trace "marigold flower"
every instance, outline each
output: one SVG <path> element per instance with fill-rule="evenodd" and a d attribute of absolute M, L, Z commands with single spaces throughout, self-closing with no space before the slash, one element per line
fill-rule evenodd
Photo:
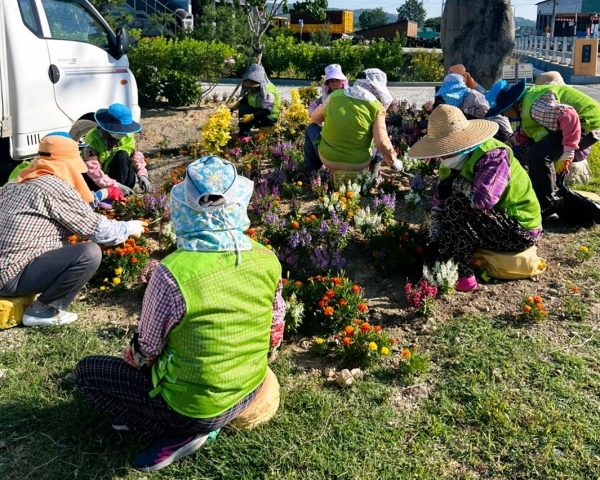
<path fill-rule="evenodd" d="M 397 339 L 393 338 L 390 340 L 392 345 L 396 345 L 397 343 Z"/>
<path fill-rule="evenodd" d="M 588 253 L 589 249 L 587 246 L 581 246 L 580 249 L 583 253 Z"/>
<path fill-rule="evenodd" d="M 353 321 L 354 324 L 359 325 L 362 323 L 362 320 L 358 319 L 359 318 L 354 318 Z"/>
<path fill-rule="evenodd" d="M 281 280 L 283 285 L 286 285 L 288 282 L 289 281 L 285 278 L 284 278 Z"/>
<path fill-rule="evenodd" d="M 346 326 L 344 329 L 344 331 L 345 335 L 350 337 L 354 335 L 355 331 L 355 328 L 352 326 Z"/>
<path fill-rule="evenodd" d="M 335 311 L 333 307 L 329 306 L 324 309 L 324 315 L 327 316 L 331 316 L 333 315 Z"/>
<path fill-rule="evenodd" d="M 526 302 L 529 303 L 535 303 L 534 300 L 535 299 L 531 296 L 529 296 L 526 298 Z"/>
<path fill-rule="evenodd" d="M 370 342 L 368 346 L 369 346 L 369 350 L 374 351 L 378 350 L 378 345 L 374 342 Z"/>
<path fill-rule="evenodd" d="M 382 326 L 378 325 L 374 325 L 376 326 L 373 326 L 373 331 L 379 333 L 377 332 L 381 332 L 383 330 Z"/>
<path fill-rule="evenodd" d="M 352 191 L 348 191 L 347 193 L 346 191 L 346 196 L 351 199 L 353 198 L 354 194 Z"/>
<path fill-rule="evenodd" d="M 138 259 L 136 257 L 132 257 L 130 261 L 131 261 L 132 264 L 134 264 L 138 263 Z"/>
<path fill-rule="evenodd" d="M 347 214 L 348 217 L 352 218 L 354 214 L 352 211 L 348 211 Z"/>
<path fill-rule="evenodd" d="M 532 307 L 530 305 L 527 305 L 523 306 L 523 311 L 526 313 L 528 313 L 532 311 Z"/>
<path fill-rule="evenodd" d="M 351 288 L 351 290 L 352 292 L 357 294 L 361 292 L 361 287 L 357 285 L 353 285 Z"/>
<path fill-rule="evenodd" d="M 389 351 L 390 352 L 388 348 L 384 346 L 385 347 L 381 347 L 380 351 L 381 355 L 389 355 Z"/>
<path fill-rule="evenodd" d="M 255 229 L 251 228 L 249 228 L 246 232 L 247 235 L 250 236 L 254 236 L 256 232 L 255 233 Z"/>
<path fill-rule="evenodd" d="M 575 286 L 572 286 L 571 288 L 571 292 L 574 293 L 579 293 L 579 287 Z"/>
<path fill-rule="evenodd" d="M 112 281 L 113 285 L 117 286 L 118 285 L 121 283 L 121 279 L 118 277 L 116 277 L 112 279 Z"/>
<path fill-rule="evenodd" d="M 338 277 L 332 277 L 331 280 L 334 285 L 340 285 L 341 283 L 341 279 Z"/>
<path fill-rule="evenodd" d="M 120 267 L 114 270 L 114 271 L 116 275 L 121 275 L 123 271 L 124 270 Z"/>
<path fill-rule="evenodd" d="M 540 313 L 541 315 L 545 317 L 546 315 L 547 317 L 547 312 L 545 310 L 541 310 Z"/>
<path fill-rule="evenodd" d="M 297 221 L 293 221 L 292 220 L 291 225 L 294 229 L 298 229 L 300 225 L 299 224 Z"/>
<path fill-rule="evenodd" d="M 371 329 L 371 325 L 367 322 L 363 322 L 360 326 L 360 330 L 364 333 L 368 333 Z"/>
<path fill-rule="evenodd" d="M 319 308 L 324 308 L 326 305 L 326 301 L 322 300 L 321 299 L 318 303 Z"/>
<path fill-rule="evenodd" d="M 104 283 L 108 283 L 109 279 L 108 281 L 108 278 L 104 278 L 103 281 Z"/>
<path fill-rule="evenodd" d="M 294 284 L 296 286 L 301 286 L 304 284 L 300 281 L 295 281 Z"/>
<path fill-rule="evenodd" d="M 324 343 L 324 339 L 320 337 L 319 337 L 315 339 L 315 343 L 319 345 L 323 344 Z"/>
<path fill-rule="evenodd" d="M 543 310 L 544 308 L 542 303 L 536 303 L 536 305 L 535 305 L 538 310 Z"/>
<path fill-rule="evenodd" d="M 329 289 L 325 292 L 324 296 L 331 298 L 335 297 L 336 294 L 334 290 L 333 289 Z"/>
<path fill-rule="evenodd" d="M 407 359 L 411 357 L 411 353 L 409 349 L 403 349 L 402 352 L 402 357 L 406 359 Z"/>
<path fill-rule="evenodd" d="M 344 345 L 349 346 L 353 341 L 351 337 L 347 336 L 345 338 L 344 336 L 343 343 Z"/>
<path fill-rule="evenodd" d="M 315 220 L 317 219 L 316 215 L 312 214 L 311 216 L 310 214 L 310 218 L 311 220 Z"/>
<path fill-rule="evenodd" d="M 104 291 L 106 290 L 106 286 L 100 286 L 99 289 L 100 291 Z"/>
<path fill-rule="evenodd" d="M 359 303 L 357 307 L 360 312 L 365 313 L 368 311 L 368 308 L 366 303 L 362 302 L 360 303 Z"/>
<path fill-rule="evenodd" d="M 541 296 L 537 295 L 533 297 L 535 303 L 542 303 L 542 299 Z"/>
<path fill-rule="evenodd" d="M 345 306 L 347 305 L 347 301 L 343 298 L 341 298 L 338 300 L 338 304 L 341 306 Z"/>
<path fill-rule="evenodd" d="M 303 185 L 301 181 L 297 181 L 297 185 L 300 186 L 302 186 Z"/>
<path fill-rule="evenodd" d="M 248 163 L 246 163 L 245 166 L 246 170 L 250 170 L 251 169 L 251 165 Z"/>

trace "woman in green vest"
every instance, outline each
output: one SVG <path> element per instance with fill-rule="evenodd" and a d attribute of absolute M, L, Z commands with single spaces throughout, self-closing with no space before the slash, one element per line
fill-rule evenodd
<path fill-rule="evenodd" d="M 397 158 L 396 153 L 389 139 L 385 122 L 385 114 L 393 99 L 387 87 L 387 76 L 383 71 L 373 68 L 360 72 L 353 86 L 335 91 L 311 113 L 311 123 L 305 133 L 304 153 L 305 175 L 309 178 L 324 165 L 333 170 L 362 170 L 373 164 L 373 171 L 382 159 L 397 171 L 402 170 L 402 163 Z"/>
<path fill-rule="evenodd" d="M 239 131 L 240 135 L 247 135 L 252 127 L 268 127 L 274 125 L 277 121 L 279 115 L 280 97 L 277 88 L 270 82 L 262 65 L 256 64 L 251 64 L 248 69 L 242 80 L 242 87 L 240 99 L 230 109 L 232 112 L 239 109 Z"/>
<path fill-rule="evenodd" d="M 519 162 L 514 159 L 510 147 L 493 138 L 499 128 L 496 123 L 484 120 L 467 120 L 459 108 L 448 105 L 439 105 L 430 115 L 427 134 L 409 149 L 408 155 L 413 158 L 440 158 L 439 179 L 434 194 L 434 203 L 428 229 L 429 248 L 437 251 L 443 262 L 452 258 L 458 267 L 459 278 L 455 286 L 458 291 L 470 291 L 478 288 L 472 264 L 472 256 L 478 248 L 507 252 L 520 252 L 537 243 L 542 233 L 540 208 L 527 174 Z"/>
<path fill-rule="evenodd" d="M 75 383 L 80 392 L 99 410 L 112 416 L 114 430 L 130 430 L 151 445 L 135 458 L 133 465 L 138 471 L 157 471 L 200 448 L 210 433 L 218 430 L 236 417 L 251 403 L 266 376 L 269 352 L 281 343 L 284 329 L 285 303 L 282 298 L 281 266 L 275 254 L 244 234 L 250 225 L 246 210 L 253 191 L 253 182 L 238 175 L 233 164 L 211 155 L 188 165 L 185 181 L 173 188 L 171 195 L 171 213 L 178 249 L 162 261 L 153 272 L 144 297 L 138 333 L 132 338 L 124 359 L 108 356 L 93 356 L 82 359 L 75 368 Z"/>
<path fill-rule="evenodd" d="M 107 109 L 100 109 L 94 114 L 98 126 L 87 133 L 85 140 L 87 146 L 84 150 L 83 157 L 89 171 L 85 174 L 86 182 L 92 191 L 110 187 L 118 187 L 124 196 L 129 196 L 134 194 L 133 188 L 138 181 L 142 192 L 148 192 L 151 187 L 148 177 L 144 155 L 135 149 L 134 134 L 142 130 L 141 125 L 133 120 L 130 109 L 125 105 L 117 103 L 112 105 Z"/>
<path fill-rule="evenodd" d="M 600 105 L 594 99 L 567 85 L 535 85 L 528 88 L 523 80 L 515 85 L 502 84 L 494 101 L 495 105 L 488 111 L 486 118 L 502 115 L 522 124 L 510 140 L 511 145 L 516 146 L 532 142 L 528 149 L 527 160 L 532 185 L 544 213 L 544 217 L 554 213 L 553 193 L 556 189 L 556 174 L 569 173 L 569 167 L 578 154 L 592 146 L 600 137 Z"/>

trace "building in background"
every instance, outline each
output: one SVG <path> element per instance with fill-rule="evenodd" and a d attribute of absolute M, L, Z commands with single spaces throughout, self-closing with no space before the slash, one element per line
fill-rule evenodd
<path fill-rule="evenodd" d="M 537 6 L 537 14 L 535 35 L 545 35 L 551 32 L 552 26 L 552 17 L 554 5 L 554 1 L 556 1 L 554 36 L 598 35 L 600 8 L 600 0 L 546 0 L 536 4 Z"/>

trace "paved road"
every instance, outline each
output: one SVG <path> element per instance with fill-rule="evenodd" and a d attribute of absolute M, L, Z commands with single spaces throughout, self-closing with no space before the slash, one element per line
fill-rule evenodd
<path fill-rule="evenodd" d="M 435 90 L 435 86 L 417 87 L 395 86 L 390 86 L 389 89 L 394 98 L 400 101 L 405 99 L 410 103 L 414 103 L 419 107 L 428 101 L 432 101 L 434 96 Z M 574 87 L 600 102 L 600 85 L 592 85 L 580 86 L 578 85 Z M 219 84 L 215 90 L 221 95 L 224 93 L 231 94 L 236 86 L 229 84 Z M 278 89 L 282 98 L 289 100 L 291 99 L 291 91 L 293 87 L 289 86 L 282 86 L 278 85 Z M 278 83 L 276 79 L 275 83 Z"/>

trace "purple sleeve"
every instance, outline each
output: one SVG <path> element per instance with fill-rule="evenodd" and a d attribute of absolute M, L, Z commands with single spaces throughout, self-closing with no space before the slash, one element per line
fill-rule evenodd
<path fill-rule="evenodd" d="M 286 307 L 285 302 L 282 296 L 282 290 L 283 286 L 281 280 L 280 280 L 276 290 L 273 305 L 273 310 L 270 343 L 271 347 L 279 347 L 282 341 L 285 327 L 285 319 Z"/>
<path fill-rule="evenodd" d="M 503 148 L 498 148 L 485 153 L 475 164 L 475 176 L 473 182 L 473 205 L 478 209 L 485 211 L 491 210 L 498 202 L 505 190 L 510 178 L 510 170 L 508 158 L 508 152 Z"/>
<path fill-rule="evenodd" d="M 143 353 L 150 357 L 155 357 L 161 354 L 166 344 L 169 332 L 180 323 L 186 312 L 185 300 L 174 278 L 164 265 L 159 264 L 155 269 L 149 282 L 144 296 L 140 321 L 138 330 L 139 334 L 139 343 Z"/>

